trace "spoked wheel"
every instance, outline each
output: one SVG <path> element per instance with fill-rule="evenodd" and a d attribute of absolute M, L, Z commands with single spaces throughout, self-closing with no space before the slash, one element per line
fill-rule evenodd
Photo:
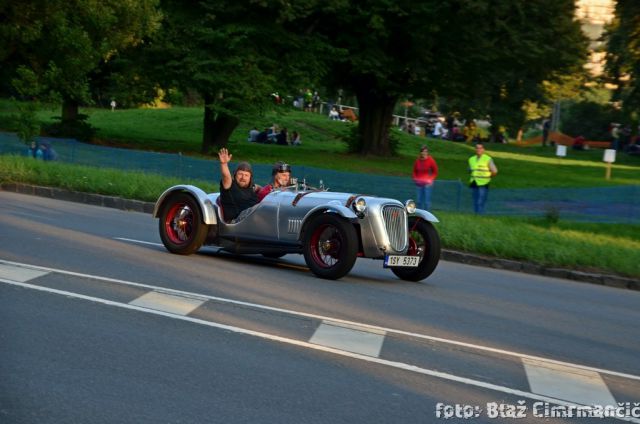
<path fill-rule="evenodd" d="M 431 223 L 419 218 L 411 217 L 408 222 L 409 238 L 409 248 L 407 254 L 420 256 L 420 261 L 418 267 L 413 268 L 405 267 L 392 267 L 391 269 L 394 274 L 403 280 L 418 281 L 428 277 L 435 269 L 439 261 L 441 248 L 439 235 Z"/>
<path fill-rule="evenodd" d="M 191 254 L 198 250 L 204 242 L 208 231 L 207 225 L 202 222 L 202 216 L 198 204 L 192 196 L 184 193 L 177 193 L 164 202 L 161 209 L 159 224 L 160 237 L 167 250 L 173 253 L 187 255 Z"/>
<path fill-rule="evenodd" d="M 303 240 L 303 251 L 306 263 L 313 273 L 322 278 L 329 279 L 339 279 L 348 273 L 352 268 L 357 257 L 358 245 L 357 234 L 355 228 L 343 218 L 333 214 L 322 214 L 312 219 L 306 229 Z"/>

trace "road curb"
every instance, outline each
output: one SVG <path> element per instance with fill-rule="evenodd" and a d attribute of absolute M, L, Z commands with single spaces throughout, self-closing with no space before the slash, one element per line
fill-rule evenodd
<path fill-rule="evenodd" d="M 554 267 L 546 267 L 534 263 L 493 257 L 453 250 L 443 249 L 441 259 L 471 265 L 514 271 L 530 274 L 566 279 L 574 281 L 633 290 L 640 290 L 640 280 L 611 274 L 601 274 Z M 1 183 L 0 190 L 81 203 L 130 211 L 153 214 L 155 203 L 104 195 L 73 191 L 61 188 L 39 186 L 20 183 Z"/>

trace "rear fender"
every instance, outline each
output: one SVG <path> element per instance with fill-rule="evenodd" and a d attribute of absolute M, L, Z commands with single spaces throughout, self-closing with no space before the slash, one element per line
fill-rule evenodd
<path fill-rule="evenodd" d="M 197 187 L 192 185 L 177 185 L 165 190 L 156 202 L 153 213 L 154 217 L 158 218 L 162 206 L 167 199 L 174 193 L 181 192 L 185 192 L 191 194 L 196 200 L 200 208 L 204 224 L 213 225 L 217 224 L 217 219 L 215 207 L 211 198 L 204 191 Z"/>

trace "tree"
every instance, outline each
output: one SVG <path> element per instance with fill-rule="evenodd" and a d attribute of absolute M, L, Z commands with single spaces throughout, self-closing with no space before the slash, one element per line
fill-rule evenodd
<path fill-rule="evenodd" d="M 288 9 L 277 7 L 279 2 L 258 1 L 246 3 L 229 0 L 205 0 L 188 2 L 173 0 L 167 0 L 162 4 L 165 12 L 162 31 L 157 34 L 147 55 L 162 57 L 155 67 L 165 88 L 177 87 L 184 91 L 196 90 L 204 100 L 202 153 L 209 153 L 212 149 L 226 145 L 231 134 L 240 122 L 238 116 L 258 116 L 273 105 L 271 93 L 298 80 L 305 69 L 314 74 L 314 58 L 305 58 L 303 51 L 303 37 L 288 31 L 285 24 Z"/>
<path fill-rule="evenodd" d="M 336 0 L 308 15 L 300 25 L 304 28 L 313 27 L 318 36 L 331 40 L 338 54 L 328 60 L 330 85 L 347 89 L 355 93 L 360 111 L 359 134 L 359 151 L 366 154 L 387 155 L 393 153 L 388 140 L 393 109 L 398 99 L 407 97 L 430 98 L 436 95 L 477 113 L 488 111 L 499 117 L 501 109 L 517 115 L 525 100 L 540 97 L 542 81 L 577 66 L 586 56 L 586 41 L 574 16 L 574 0 L 540 0 L 521 2 L 506 0 L 424 0 L 420 1 L 398 0 L 373 0 L 354 2 Z"/>
<path fill-rule="evenodd" d="M 633 0 L 617 0 L 615 10 L 614 20 L 606 27 L 605 37 L 607 44 L 606 65 L 605 69 L 611 81 L 618 86 L 614 99 L 623 101 L 624 109 L 628 112 L 640 109 L 640 3 Z"/>
<path fill-rule="evenodd" d="M 89 101 L 89 74 L 120 50 L 137 43 L 157 29 L 160 16 L 156 0 L 123 1 L 119 0 L 28 0 L 19 2 L 4 2 L 0 7 L 3 23 L 0 27 L 0 45 L 5 46 L 0 52 L 0 58 L 11 65 L 8 72 L 18 85 L 21 78 L 38 81 L 39 89 L 31 95 L 54 94 L 62 100 L 62 121 L 75 121 L 78 117 L 78 107 L 80 103 Z"/>

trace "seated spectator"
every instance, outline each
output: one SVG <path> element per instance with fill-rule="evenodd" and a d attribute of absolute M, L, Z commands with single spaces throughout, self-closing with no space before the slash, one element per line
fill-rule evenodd
<path fill-rule="evenodd" d="M 352 122 L 354 122 L 358 120 L 358 119 L 355 113 L 352 109 L 347 109 L 342 111 L 342 119 L 344 120 L 348 120 Z"/>
<path fill-rule="evenodd" d="M 27 150 L 27 156 L 32 157 L 36 159 L 43 159 L 43 152 L 39 145 L 34 141 L 32 141 L 29 148 Z"/>
<path fill-rule="evenodd" d="M 259 143 L 267 143 L 268 141 L 268 128 L 266 128 L 256 136 L 256 142 Z"/>
<path fill-rule="evenodd" d="M 276 189 L 289 186 L 291 183 L 291 168 L 289 164 L 279 161 L 274 164 L 272 171 L 272 182 L 262 187 L 258 192 L 257 197 L 259 202 L 263 200 L 269 193 Z"/>
<path fill-rule="evenodd" d="M 335 106 L 333 107 L 332 107 L 329 113 L 329 116 L 330 120 L 340 120 L 340 115 L 338 111 Z"/>
<path fill-rule="evenodd" d="M 577 150 L 585 150 L 585 146 L 586 146 L 585 142 L 585 138 L 583 136 L 579 136 L 575 138 L 574 139 L 572 145 L 572 149 Z"/>
<path fill-rule="evenodd" d="M 248 140 L 250 142 L 256 142 L 257 140 L 257 138 L 260 133 L 255 126 L 253 129 L 249 131 L 249 135 Z"/>
<path fill-rule="evenodd" d="M 288 135 L 286 127 L 285 126 L 276 136 L 276 144 L 281 145 L 288 145 Z"/>
<path fill-rule="evenodd" d="M 296 146 L 301 145 L 301 139 L 300 134 L 296 131 L 294 131 L 291 136 L 291 145 Z"/>

